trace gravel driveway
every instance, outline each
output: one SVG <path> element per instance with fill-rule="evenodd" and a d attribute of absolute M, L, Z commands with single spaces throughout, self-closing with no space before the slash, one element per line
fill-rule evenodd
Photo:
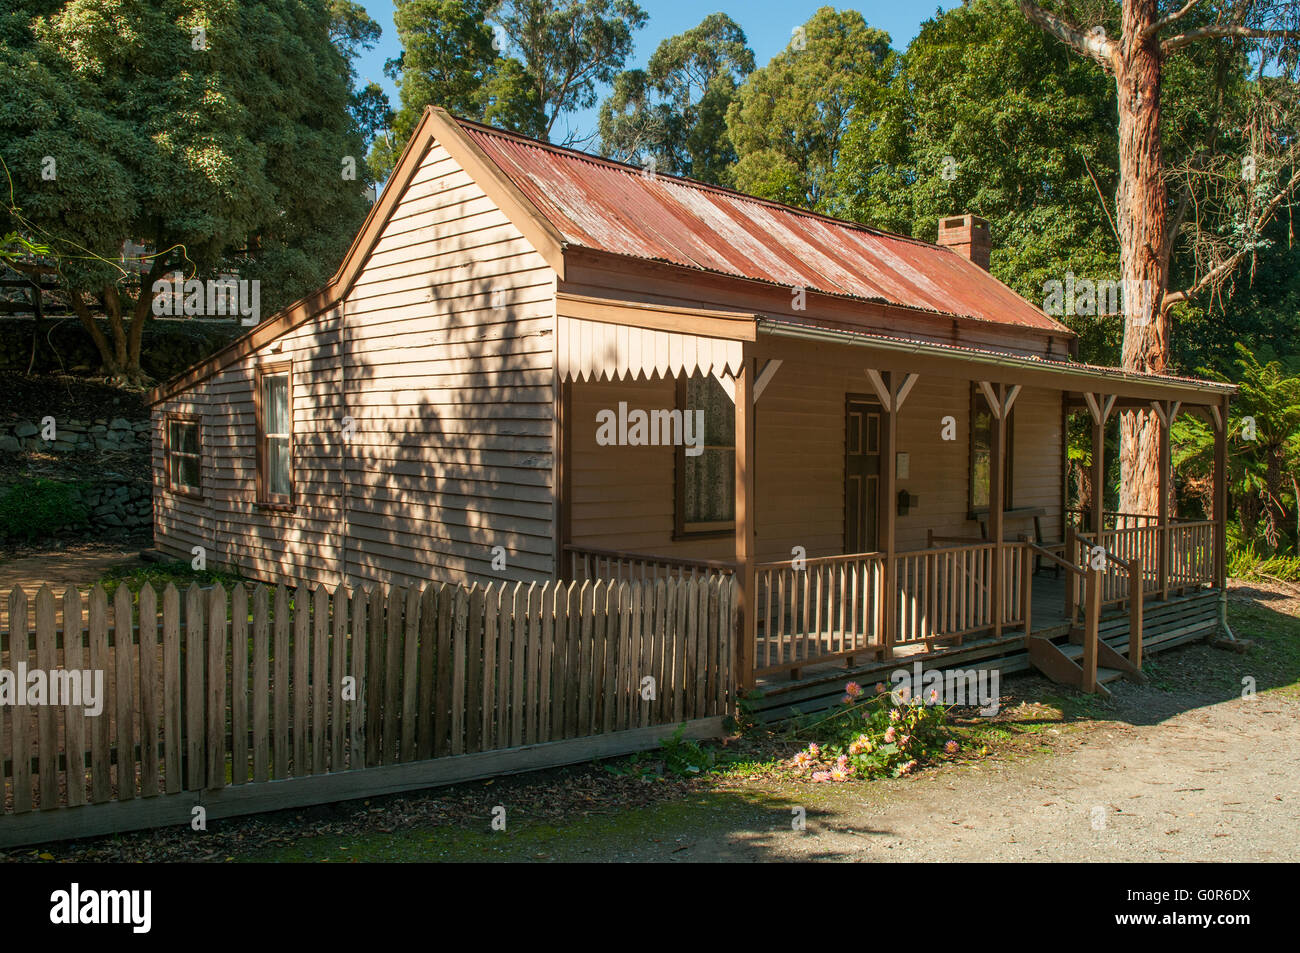
<path fill-rule="evenodd" d="M 832 859 L 856 861 L 1185 861 L 1300 861 L 1300 700 L 1271 693 L 1249 701 L 1237 699 L 1187 711 L 1156 724 L 1103 723 L 1046 735 L 1054 756 L 944 768 L 909 781 L 837 786 L 804 787 L 808 823 L 804 833 L 793 832 L 790 813 L 768 818 L 775 811 L 755 812 L 749 829 L 700 831 L 700 835 L 612 859 L 743 860 L 776 859 Z M 801 802 L 798 790 L 786 792 L 793 805 Z"/>

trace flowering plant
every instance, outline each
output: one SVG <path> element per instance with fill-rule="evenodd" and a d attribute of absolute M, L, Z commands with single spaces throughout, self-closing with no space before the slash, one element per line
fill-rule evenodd
<path fill-rule="evenodd" d="M 838 707 L 830 715 L 798 728 L 795 736 L 816 738 L 787 763 L 791 770 L 816 782 L 835 782 L 884 776 L 897 777 L 910 774 L 921 765 L 945 755 L 955 755 L 961 745 L 945 731 L 948 709 L 938 703 L 937 693 L 933 693 L 928 702 L 912 697 L 905 691 L 893 697 L 883 684 L 877 684 L 875 694 L 869 696 L 856 682 L 850 682 Z"/>

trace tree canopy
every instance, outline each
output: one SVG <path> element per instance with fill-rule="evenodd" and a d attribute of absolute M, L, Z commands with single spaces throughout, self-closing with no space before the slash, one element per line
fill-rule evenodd
<path fill-rule="evenodd" d="M 174 269 L 201 276 L 224 266 L 262 284 L 261 305 L 274 309 L 322 283 L 339 262 L 366 211 L 363 136 L 350 110 L 352 74 L 346 50 L 334 45 L 332 9 L 324 0 L 191 0 L 187 2 L 51 3 L 21 0 L 0 16 L 0 156 L 8 173 L 0 233 L 12 230 L 49 247 L 50 256 L 16 266 L 56 274 L 75 311 L 98 345 L 106 368 L 115 376 L 138 380 L 140 335 L 149 319 L 152 281 Z M 362 43 L 374 33 L 352 12 L 345 43 Z M 147 249 L 141 261 L 123 259 L 127 240 Z M 107 315 L 106 329 L 93 318 L 96 313 Z"/>
<path fill-rule="evenodd" d="M 740 85 L 754 70 L 754 57 L 741 27 L 725 14 L 714 13 L 690 30 L 664 40 L 650 57 L 647 69 L 625 71 L 614 77 L 612 94 L 600 105 L 599 130 L 602 152 L 611 157 L 652 166 L 659 171 L 723 185 L 736 156 L 726 131 L 726 115 Z"/>

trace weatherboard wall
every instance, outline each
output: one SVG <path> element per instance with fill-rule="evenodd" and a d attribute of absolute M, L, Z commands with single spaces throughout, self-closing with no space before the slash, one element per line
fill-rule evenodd
<path fill-rule="evenodd" d="M 468 176 L 436 142 L 430 148 L 341 307 L 319 316 L 155 408 L 156 434 L 167 411 L 191 408 L 203 413 L 203 493 L 198 499 L 167 491 L 161 441 L 155 440 L 155 537 L 160 550 L 188 560 L 192 546 L 204 545 L 209 563 L 268 580 L 288 576 L 324 581 L 396 582 L 550 578 L 553 558 L 552 403 L 554 273 Z M 269 509 L 257 503 L 255 388 L 257 365 L 292 361 L 295 501 L 291 513 Z M 492 569 L 494 547 L 502 547 L 506 571 Z"/>

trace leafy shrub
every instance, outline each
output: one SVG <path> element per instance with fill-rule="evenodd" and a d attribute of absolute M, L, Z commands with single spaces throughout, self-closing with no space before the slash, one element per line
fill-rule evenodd
<path fill-rule="evenodd" d="M 660 745 L 666 772 L 678 776 L 699 774 L 712 768 L 716 762 L 716 754 L 712 749 L 701 746 L 697 740 L 684 738 L 684 726 L 679 726 L 672 736 L 661 740 Z"/>
<path fill-rule="evenodd" d="M 1262 577 L 1269 576 L 1290 582 L 1300 582 L 1300 557 L 1277 554 L 1271 555 L 1260 555 L 1252 546 L 1229 548 L 1227 571 L 1230 576 L 1239 578 Z"/>
<path fill-rule="evenodd" d="M 910 697 L 895 698 L 879 684 L 875 695 L 868 698 L 858 684 L 850 682 L 839 707 L 829 716 L 796 727 L 796 736 L 814 739 L 787 764 L 795 773 L 815 781 L 843 781 L 887 776 L 896 777 L 912 773 L 916 768 L 945 754 L 955 754 L 961 746 L 946 733 L 947 708 Z"/>
<path fill-rule="evenodd" d="M 89 512 L 73 484 L 38 478 L 15 483 L 0 492 L 0 537 L 25 541 L 51 536 L 61 530 L 79 528 L 88 524 Z"/>

